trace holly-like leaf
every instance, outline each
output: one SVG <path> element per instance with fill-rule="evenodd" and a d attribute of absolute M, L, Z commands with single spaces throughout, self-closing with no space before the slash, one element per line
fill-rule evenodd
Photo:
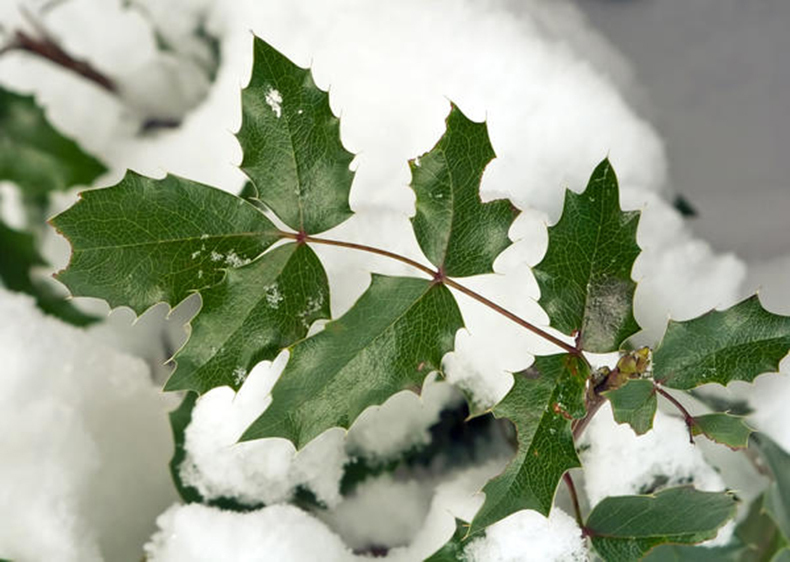
<path fill-rule="evenodd" d="M 289 439 L 300 449 L 309 441 L 331 427 L 349 427 L 365 408 L 382 403 L 396 392 L 407 389 L 419 391 L 426 376 L 440 367 L 443 355 L 453 349 L 455 332 L 463 326 L 463 320 L 453 297 L 445 286 L 420 279 L 374 275 L 370 287 L 343 317 L 326 325 L 323 331 L 293 346 L 288 364 L 272 391 L 272 403 L 242 436 L 241 441 L 270 437 L 283 437 Z"/>
<path fill-rule="evenodd" d="M 594 547 L 603 559 L 627 562 L 639 560 L 654 547 L 664 543 L 695 544 L 715 537 L 719 528 L 735 515 L 736 501 L 732 494 L 721 492 L 702 492 L 689 487 L 667 488 L 653 496 L 623 496 L 606 498 L 596 505 L 589 517 L 585 527 Z"/>
<path fill-rule="evenodd" d="M 192 390 L 202 393 L 214 387 L 226 385 L 238 391 L 251 368 L 260 361 L 274 358 L 281 350 L 304 337 L 314 320 L 329 317 L 329 290 L 327 278 L 319 259 L 308 246 L 291 243 L 279 247 L 263 255 L 249 265 L 228 271 L 222 282 L 201 292 L 202 310 L 192 323 L 190 339 L 176 355 L 177 369 L 165 385 L 165 390 Z"/>
<path fill-rule="evenodd" d="M 25 195 L 33 197 L 43 195 L 51 191 L 63 190 L 75 185 L 89 185 L 106 170 L 102 163 L 81 150 L 76 143 L 60 134 L 48 121 L 43 111 L 35 102 L 33 97 L 16 94 L 0 87 L 0 180 L 9 180 L 17 184 Z"/>
<path fill-rule="evenodd" d="M 466 559 L 463 553 L 466 544 L 464 541 L 467 535 L 468 523 L 456 518 L 456 529 L 451 539 L 440 549 L 423 561 L 426 562 L 465 562 Z"/>
<path fill-rule="evenodd" d="M 731 380 L 753 381 L 759 374 L 778 371 L 779 363 L 790 351 L 790 317 L 773 314 L 763 308 L 755 294 L 725 311 L 713 310 L 700 317 L 684 322 L 670 321 L 663 339 L 653 354 L 654 376 L 656 380 L 667 386 L 680 389 L 690 389 L 703 384 L 715 382 L 726 386 Z"/>
<path fill-rule="evenodd" d="M 75 296 L 90 296 L 104 299 L 113 307 L 127 305 L 139 315 L 152 305 L 163 301 L 175 306 L 192 292 L 215 284 L 223 278 L 226 269 L 246 265 L 278 239 L 278 230 L 256 207 L 244 200 L 215 188 L 174 176 L 158 180 L 148 178 L 129 172 L 117 186 L 83 192 L 79 202 L 53 219 L 52 223 L 72 244 L 72 256 L 68 267 L 56 277 L 67 286 Z"/>
<path fill-rule="evenodd" d="M 432 263 L 450 277 L 461 277 L 492 272 L 494 259 L 512 243 L 508 237 L 508 231 L 518 212 L 508 200 L 499 200 L 483 203 L 479 192 L 482 175 L 486 166 L 495 156 L 489 140 L 486 124 L 471 121 L 453 104 L 446 121 L 446 132 L 431 151 L 410 162 L 412 177 L 411 186 L 416 195 L 416 214 L 412 219 L 413 228 L 422 251 Z"/>
<path fill-rule="evenodd" d="M 619 203 L 619 191 L 616 176 L 608 160 L 604 160 L 594 171 L 584 192 L 579 194 L 567 189 L 563 213 L 558 223 L 549 228 L 549 242 L 545 257 L 533 270 L 541 292 L 539 303 L 547 313 L 552 326 L 569 335 L 578 331 L 582 350 L 601 353 L 617 350 L 621 343 L 640 329 L 633 315 L 633 300 L 636 284 L 631 278 L 631 270 L 640 250 L 635 240 L 640 212 L 622 212 Z"/>
<path fill-rule="evenodd" d="M 653 421 L 657 407 L 657 401 L 654 384 L 651 380 L 643 379 L 631 379 L 623 386 L 614 390 L 603 392 L 611 404 L 614 418 L 619 424 L 628 423 L 637 435 L 641 435 L 652 429 Z"/>
<path fill-rule="evenodd" d="M 483 489 L 486 496 L 485 502 L 471 523 L 471 535 L 519 510 L 531 509 L 548 516 L 552 506 L 557 486 L 564 473 L 569 469 L 580 466 L 571 431 L 571 419 L 585 415 L 584 395 L 589 369 L 581 358 L 567 354 L 537 357 L 532 367 L 515 375 L 513 388 L 493 410 L 495 417 L 509 419 L 516 428 L 518 443 L 517 454 L 501 474 L 487 483 Z"/>
<path fill-rule="evenodd" d="M 36 249 L 34 236 L 29 233 L 9 228 L 0 220 L 0 247 L 4 249 L 0 253 L 0 279 L 3 285 L 10 290 L 25 293 L 35 297 L 38 307 L 43 311 L 74 325 L 84 326 L 96 321 L 95 317 L 82 313 L 63 297 L 57 294 L 44 280 L 36 281 L 32 275 L 32 269 L 39 266 L 45 266 L 46 262 Z"/>
<path fill-rule="evenodd" d="M 738 416 L 734 416 L 724 413 L 714 413 L 694 417 L 694 423 L 692 427 L 692 431 L 694 435 L 703 435 L 716 442 L 727 446 L 733 449 L 739 449 L 748 447 L 749 437 L 753 430 L 746 425 L 743 418 Z"/>
<path fill-rule="evenodd" d="M 763 505 L 764 509 L 778 527 L 784 536 L 786 541 L 790 541 L 790 455 L 781 447 L 766 435 L 759 432 L 759 434 L 753 434 L 752 439 L 763 460 L 770 470 L 773 476 L 773 481 L 765 491 Z"/>
<path fill-rule="evenodd" d="M 257 197 L 291 228 L 313 234 L 328 230 L 349 218 L 351 214 L 348 197 L 354 173 L 348 168 L 354 156 L 343 147 L 340 140 L 339 119 L 332 114 L 327 93 L 316 87 L 309 70 L 300 68 L 257 36 L 254 40 L 254 59 L 251 81 L 242 93 L 242 124 L 237 136 L 244 153 L 241 168 L 254 184 Z"/>
<path fill-rule="evenodd" d="M 746 516 L 738 524 L 735 530 L 733 541 L 743 544 L 745 549 L 744 555 L 734 560 L 738 562 L 765 562 L 772 559 L 773 555 L 787 547 L 787 542 L 773 520 L 764 510 L 764 494 L 753 499 Z"/>

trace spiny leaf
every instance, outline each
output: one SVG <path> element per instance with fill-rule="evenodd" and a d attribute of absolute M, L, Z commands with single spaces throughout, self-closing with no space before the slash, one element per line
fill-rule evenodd
<path fill-rule="evenodd" d="M 680 389 L 690 389 L 703 384 L 715 382 L 726 386 L 731 380 L 741 380 L 749 382 L 762 373 L 778 371 L 779 363 L 790 351 L 790 317 L 773 314 L 761 307 L 758 296 L 754 295 L 724 311 L 713 310 L 698 318 L 682 322 L 670 321 L 663 339 L 653 354 L 654 376 L 656 380 L 667 386 Z"/>
<path fill-rule="evenodd" d="M 620 388 L 603 393 L 610 402 L 615 420 L 619 423 L 628 423 L 637 435 L 641 435 L 652 429 L 653 421 L 657 407 L 657 399 L 655 393 L 654 383 L 650 380 L 644 379 L 632 379 Z"/>
<path fill-rule="evenodd" d="M 426 559 L 424 562 L 465 562 L 466 559 L 463 554 L 465 546 L 464 540 L 467 534 L 468 523 L 456 518 L 456 529 L 452 537 L 443 547 Z"/>
<path fill-rule="evenodd" d="M 768 514 L 774 521 L 784 536 L 786 541 L 790 541 L 790 455 L 781 447 L 766 435 L 759 432 L 759 434 L 753 434 L 752 439 L 763 460 L 770 470 L 774 480 L 765 491 L 763 507 Z"/>
<path fill-rule="evenodd" d="M 743 417 L 735 416 L 724 413 L 713 413 L 694 417 L 694 423 L 692 427 L 692 431 L 694 435 L 703 435 L 716 442 L 727 446 L 733 449 L 747 448 L 749 437 L 753 430 L 745 424 Z"/>
<path fill-rule="evenodd" d="M 410 162 L 412 177 L 411 186 L 416 195 L 416 214 L 412 219 L 413 228 L 421 249 L 432 263 L 450 277 L 461 277 L 492 272 L 494 259 L 512 243 L 508 237 L 508 231 L 518 212 L 508 200 L 500 200 L 482 203 L 479 191 L 483 171 L 495 155 L 490 143 L 485 123 L 475 123 L 469 119 L 454 104 L 446 121 L 446 132 L 431 151 Z"/>
<path fill-rule="evenodd" d="M 254 61 L 250 84 L 242 91 L 242 124 L 237 136 L 245 154 L 241 166 L 254 185 L 258 198 L 286 224 L 295 230 L 313 234 L 328 230 L 349 218 L 352 212 L 347 201 L 354 173 L 348 168 L 354 156 L 341 145 L 338 119 L 332 114 L 327 93 L 317 88 L 309 71 L 299 67 L 257 36 L 254 40 Z"/>
<path fill-rule="evenodd" d="M 202 393 L 214 387 L 226 385 L 238 390 L 252 367 L 260 361 L 274 358 L 279 351 L 305 336 L 310 325 L 317 319 L 329 317 L 329 289 L 326 275 L 318 258 L 307 245 L 285 244 L 263 255 L 249 265 L 228 271 L 222 282 L 201 292 L 202 310 L 192 323 L 190 338 L 176 356 L 177 368 L 164 390 L 193 390 Z"/>
<path fill-rule="evenodd" d="M 732 494 L 720 492 L 702 492 L 689 487 L 679 487 L 664 490 L 653 496 L 631 496 L 609 497 L 598 503 L 591 513 L 585 526 L 595 549 L 606 560 L 615 560 L 619 562 L 627 562 L 639 560 L 654 547 L 664 543 L 695 544 L 715 537 L 719 528 L 735 515 L 736 501 Z"/>
<path fill-rule="evenodd" d="M 74 307 L 66 299 L 59 295 L 43 281 L 37 283 L 31 275 L 31 271 L 34 267 L 47 265 L 35 247 L 35 239 L 32 234 L 10 228 L 0 221 L 0 246 L 4 250 L 0 251 L 0 279 L 5 287 L 13 291 L 22 292 L 35 297 L 38 307 L 45 312 L 61 319 L 74 325 L 84 326 L 96 321 L 97 318 L 84 314 Z"/>
<path fill-rule="evenodd" d="M 107 170 L 99 161 L 82 151 L 76 143 L 62 135 L 50 125 L 43 111 L 35 102 L 33 97 L 16 94 L 0 87 L 0 180 L 9 180 L 19 185 L 24 195 L 32 197 L 43 195 L 51 191 L 63 190 L 75 185 L 88 185 Z"/>
<path fill-rule="evenodd" d="M 129 172 L 117 186 L 83 192 L 79 202 L 53 219 L 52 224 L 71 241 L 72 254 L 69 266 L 56 277 L 76 296 L 90 296 L 104 299 L 113 307 L 128 305 L 139 315 L 152 305 L 163 301 L 175 306 L 192 292 L 215 284 L 221 280 L 226 269 L 243 265 L 256 257 L 278 239 L 277 228 L 249 202 L 214 188 L 172 175 L 158 181 Z"/>
<path fill-rule="evenodd" d="M 508 394 L 493 410 L 495 417 L 508 419 L 515 425 L 518 441 L 518 451 L 503 473 L 487 483 L 483 490 L 486 496 L 485 502 L 471 523 L 471 535 L 519 510 L 530 509 L 549 515 L 559 481 L 567 470 L 580 466 L 570 427 L 570 419 L 582 417 L 585 413 L 584 396 L 586 379 L 589 375 L 588 367 L 581 358 L 565 354 L 537 357 L 532 367 L 514 376 L 514 385 Z"/>
<path fill-rule="evenodd" d="M 407 389 L 419 391 L 426 376 L 440 367 L 443 355 L 453 349 L 455 332 L 463 325 L 462 317 L 449 290 L 442 285 L 419 279 L 374 275 L 370 287 L 343 317 L 326 325 L 324 331 L 298 343 L 292 348 L 290 360 L 272 392 L 272 403 L 242 436 L 241 441 L 267 437 L 283 437 L 289 439 L 300 449 L 309 441 L 331 427 L 349 427 L 365 408 L 382 403 L 396 392 Z"/>
<path fill-rule="evenodd" d="M 541 291 L 539 303 L 548 314 L 552 326 L 567 334 L 579 331 L 581 347 L 587 351 L 602 353 L 617 350 L 621 343 L 640 329 L 633 315 L 633 298 L 636 285 L 631 278 L 632 266 L 640 251 L 635 239 L 640 212 L 622 212 L 619 203 L 619 191 L 616 176 L 608 160 L 604 160 L 594 171 L 584 192 L 579 195 L 567 189 L 563 213 L 558 223 L 549 228 L 549 242 L 545 257 L 533 270 Z"/>

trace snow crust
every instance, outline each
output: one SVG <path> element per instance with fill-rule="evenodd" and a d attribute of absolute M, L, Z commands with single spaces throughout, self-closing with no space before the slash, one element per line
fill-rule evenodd
<path fill-rule="evenodd" d="M 176 498 L 166 465 L 173 450 L 166 413 L 172 404 L 151 382 L 144 362 L 109 348 L 84 332 L 42 315 L 31 298 L 0 289 L 0 386 L 0 460 L 0 554 L 14 560 L 57 560 L 68 561 L 134 560 L 152 529 L 153 517 Z"/>
<path fill-rule="evenodd" d="M 550 562 L 586 562 L 589 558 L 581 531 L 573 518 L 562 510 L 555 507 L 548 518 L 534 511 L 521 511 L 493 525 L 486 530 L 486 536 L 471 542 L 464 550 L 465 562 L 518 562 L 524 560 L 532 560 Z"/>
<path fill-rule="evenodd" d="M 653 491 L 669 486 L 691 484 L 702 491 L 720 491 L 725 489 L 724 482 L 714 468 L 709 465 L 698 447 L 690 443 L 687 429 L 684 422 L 678 418 L 657 410 L 653 429 L 642 436 L 637 436 L 629 426 L 618 424 L 613 419 L 610 405 L 606 403 L 592 421 L 585 432 L 583 441 L 590 446 L 581 450 L 581 458 L 584 469 L 585 492 L 593 507 L 607 496 L 631 495 Z"/>

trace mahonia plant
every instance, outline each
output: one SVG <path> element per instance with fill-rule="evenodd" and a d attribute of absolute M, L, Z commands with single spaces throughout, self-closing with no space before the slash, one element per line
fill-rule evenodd
<path fill-rule="evenodd" d="M 549 515 L 561 479 L 569 486 L 580 528 L 604 560 L 700 559 L 694 544 L 712 538 L 735 513 L 737 497 L 727 492 L 702 492 L 685 485 L 650 495 L 605 498 L 583 519 L 569 471 L 581 466 L 575 443 L 602 403 L 610 402 L 616 419 L 641 434 L 651 429 L 659 395 L 677 408 L 685 420 L 691 440 L 701 435 L 734 449 L 746 448 L 752 432 L 741 417 L 722 411 L 693 417 L 676 396 L 706 383 L 752 382 L 758 374 L 775 371 L 790 347 L 790 318 L 766 312 L 755 295 L 732 307 L 683 322 L 672 321 L 655 349 L 629 347 L 629 338 L 641 330 L 633 314 L 632 267 L 641 250 L 635 241 L 640 212 L 620 210 L 617 176 L 608 160 L 597 166 L 582 194 L 567 190 L 562 217 L 549 231 L 548 250 L 534 271 L 553 332 L 530 323 L 461 284 L 458 279 L 492 272 L 494 260 L 511 243 L 507 233 L 519 211 L 506 199 L 482 202 L 479 191 L 482 174 L 495 155 L 484 124 L 471 121 L 453 104 L 446 121 L 446 131 L 433 149 L 409 162 L 417 207 L 412 229 L 429 266 L 378 248 L 318 236 L 351 217 L 352 155 L 340 142 L 339 122 L 330 109 L 328 94 L 316 87 L 309 70 L 298 67 L 264 41 L 255 38 L 252 79 L 242 93 L 242 124 L 237 136 L 244 153 L 241 168 L 251 180 L 242 197 L 173 175 L 157 180 L 130 172 L 115 186 L 83 192 L 79 202 L 50 221 L 72 244 L 70 265 L 56 276 L 74 295 L 102 298 L 114 308 L 125 304 L 138 314 L 163 301 L 174 307 L 194 292 L 201 294 L 202 308 L 191 324 L 191 336 L 175 356 L 176 368 L 165 389 L 191 392 L 172 418 L 178 443 L 197 395 L 223 385 L 238 390 L 254 365 L 289 349 L 288 363 L 272 391 L 272 402 L 242 435 L 242 441 L 274 437 L 287 438 L 299 449 L 331 427 L 349 428 L 366 408 L 381 404 L 399 390 L 419 391 L 429 373 L 442 371 L 442 357 L 453 349 L 456 332 L 465 325 L 453 292 L 473 298 L 556 345 L 556 353 L 535 358 L 533 365 L 514 375 L 512 388 L 492 412 L 515 425 L 518 451 L 502 473 L 484 485 L 485 502 L 471 522 L 459 522 L 456 534 L 431 560 L 461 560 L 465 542 L 486 532 L 485 528 L 522 509 Z M 308 337 L 312 323 L 330 318 L 328 277 L 312 246 L 321 244 L 387 256 L 411 265 L 422 278 L 373 275 L 369 287 L 348 311 Z M 788 455 L 762 435 L 754 440 L 776 478 L 764 499 L 779 554 L 790 536 Z M 594 368 L 585 353 L 621 353 L 615 368 Z M 195 489 L 181 488 L 186 501 L 197 501 Z M 739 536 L 745 549 L 753 536 L 745 530 Z M 277 228 L 265 211 L 274 214 L 287 229 Z M 174 457 L 174 476 L 184 451 Z"/>

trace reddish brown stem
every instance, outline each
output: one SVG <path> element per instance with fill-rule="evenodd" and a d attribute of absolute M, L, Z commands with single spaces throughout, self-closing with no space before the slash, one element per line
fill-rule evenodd
<path fill-rule="evenodd" d="M 580 351 L 573 346 L 568 344 L 470 289 L 447 277 L 442 270 L 435 270 L 407 257 L 382 249 L 356 243 L 319 238 L 287 232 L 279 232 L 280 236 L 293 239 L 302 242 L 321 244 L 358 250 L 383 256 L 399 261 L 417 269 L 428 275 L 433 279 L 459 291 L 483 304 L 521 326 L 540 336 L 571 354 L 584 358 Z"/>
<path fill-rule="evenodd" d="M 22 31 L 16 31 L 12 41 L 6 46 L 0 52 L 6 52 L 14 50 L 19 50 L 31 53 L 56 64 L 61 67 L 71 71 L 94 83 L 105 90 L 113 94 L 117 94 L 117 86 L 112 80 L 85 61 L 79 60 L 70 55 L 51 39 L 47 37 L 40 39 L 34 37 Z"/>
<path fill-rule="evenodd" d="M 693 429 L 696 423 L 696 420 L 680 402 L 670 394 L 656 384 L 654 387 L 656 392 L 668 400 L 682 415 L 686 424 L 689 434 L 690 443 L 694 444 L 694 436 Z"/>

